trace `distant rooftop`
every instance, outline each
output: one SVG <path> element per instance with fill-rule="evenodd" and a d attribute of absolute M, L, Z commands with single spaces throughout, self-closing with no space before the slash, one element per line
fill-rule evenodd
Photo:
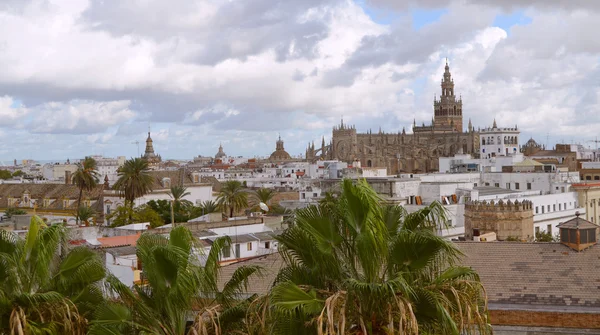
<path fill-rule="evenodd" d="M 479 195 L 482 196 L 494 195 L 507 194 L 512 194 L 519 193 L 518 191 L 506 189 L 498 187 L 490 186 L 478 186 L 480 187 L 476 187 L 473 189 L 479 191 Z"/>

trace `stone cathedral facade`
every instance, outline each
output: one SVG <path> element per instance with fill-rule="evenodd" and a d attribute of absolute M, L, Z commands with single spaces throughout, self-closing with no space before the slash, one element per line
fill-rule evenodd
<path fill-rule="evenodd" d="M 439 157 L 450 157 L 458 153 L 470 154 L 479 158 L 479 133 L 473 128 L 470 119 L 466 131 L 463 127 L 463 121 L 462 98 L 455 95 L 454 84 L 447 62 L 441 84 L 441 96 L 433 102 L 434 113 L 431 125 L 425 125 L 417 126 L 414 121 L 411 133 L 406 133 L 405 129 L 396 133 L 377 132 L 357 133 L 355 126 L 341 123 L 333 128 L 331 142 L 327 145 L 323 139 L 320 148 L 316 148 L 314 144 L 309 144 L 305 154 L 308 161 L 315 161 L 321 159 L 336 159 L 350 163 L 360 162 L 362 167 L 386 167 L 389 174 L 406 173 L 421 173 L 439 171 Z"/>

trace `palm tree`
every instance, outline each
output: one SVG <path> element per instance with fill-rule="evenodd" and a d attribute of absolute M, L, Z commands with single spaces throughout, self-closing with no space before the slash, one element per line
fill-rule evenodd
<path fill-rule="evenodd" d="M 253 195 L 256 201 L 260 203 L 261 202 L 267 204 L 265 205 L 270 205 L 271 200 L 272 200 L 276 193 L 271 189 L 263 188 L 259 188 L 261 189 L 255 190 Z"/>
<path fill-rule="evenodd" d="M 78 218 L 86 225 L 89 225 L 90 221 L 90 219 L 94 218 L 95 214 L 95 212 L 92 208 L 88 207 L 79 207 L 77 214 Z"/>
<path fill-rule="evenodd" d="M 195 333 L 216 333 L 229 322 L 238 322 L 243 319 L 243 310 L 254 297 L 244 299 L 242 295 L 249 278 L 261 271 L 258 267 L 243 266 L 236 270 L 231 278 L 220 290 L 218 286 L 220 253 L 225 248 L 230 248 L 231 242 L 227 236 L 215 240 L 208 255 L 203 260 L 204 266 L 200 265 L 198 256 L 193 251 L 197 246 L 191 232 L 182 225 L 171 230 L 169 237 L 146 233 L 141 236 L 137 243 L 137 255 L 142 264 L 144 282 L 134 286 L 133 291 L 112 275 L 107 278 L 108 286 L 112 293 L 120 298 L 122 304 L 108 303 L 100 307 L 92 324 L 90 334 L 115 334 L 143 332 L 152 334 L 185 335 L 187 322 L 194 320 Z M 223 322 L 216 322 L 218 313 Z"/>
<path fill-rule="evenodd" d="M 133 158 L 126 161 L 122 167 L 118 171 L 118 179 L 114 185 L 114 189 L 118 190 L 121 196 L 130 204 L 131 208 L 129 219 L 129 223 L 132 223 L 132 217 L 134 202 L 136 198 L 141 197 L 152 191 L 153 179 L 150 172 L 147 160 L 140 158 Z"/>
<path fill-rule="evenodd" d="M 182 186 L 174 185 L 176 186 L 171 186 L 170 190 L 168 194 L 171 198 L 171 223 L 174 224 L 175 222 L 175 213 L 179 214 L 182 204 L 188 208 L 194 205 L 192 203 L 191 201 L 182 199 L 186 196 L 190 195 L 192 193 L 188 192 L 186 186 Z M 190 218 L 186 215 L 185 217 L 186 221 Z"/>
<path fill-rule="evenodd" d="M 81 201 L 84 190 L 89 192 L 93 190 L 98 184 L 99 180 L 99 175 L 97 171 L 97 162 L 91 157 L 87 157 L 81 162 L 77 163 L 77 169 L 73 175 L 73 181 L 75 185 L 79 188 L 79 192 L 77 206 L 78 210 L 81 206 Z M 79 223 L 80 218 L 77 212 L 76 219 L 76 223 Z"/>
<path fill-rule="evenodd" d="M 209 200 L 205 200 L 207 201 L 202 202 L 201 206 L 203 209 L 204 214 L 207 214 L 216 212 L 219 210 L 219 206 L 215 201 Z"/>
<path fill-rule="evenodd" d="M 233 217 L 234 213 L 239 210 L 248 207 L 248 194 L 243 188 L 242 183 L 236 180 L 231 180 L 224 183 L 220 192 L 217 198 L 217 202 L 223 211 L 229 210 L 229 217 Z"/>
<path fill-rule="evenodd" d="M 295 224 L 278 237 L 280 251 L 286 265 L 280 272 L 267 300 L 262 303 L 272 307 L 273 313 L 270 317 L 273 333 L 290 334 L 386 334 L 390 333 L 415 334 L 489 334 L 484 291 L 478 276 L 473 270 L 455 265 L 461 254 L 452 243 L 435 235 L 436 227 L 445 222 L 445 209 L 438 202 L 409 215 L 401 206 L 382 206 L 379 197 L 364 180 L 355 183 L 345 179 L 340 195 L 332 202 L 297 210 Z"/>
<path fill-rule="evenodd" d="M 93 315 L 95 307 L 104 301 L 99 283 L 105 276 L 105 270 L 102 259 L 93 251 L 85 247 L 78 247 L 68 251 L 66 247 L 67 243 L 67 230 L 62 224 L 48 227 L 38 216 L 33 216 L 26 237 L 23 239 L 11 232 L 0 230 L 0 294 L 0 334 L 85 334 L 87 320 Z"/>
<path fill-rule="evenodd" d="M 168 194 L 172 199 L 174 203 L 179 205 L 179 204 L 183 203 L 187 204 L 191 204 L 191 202 L 187 200 L 182 199 L 190 194 L 191 196 L 191 193 L 187 191 L 187 187 L 181 186 L 171 186 L 170 190 Z"/>

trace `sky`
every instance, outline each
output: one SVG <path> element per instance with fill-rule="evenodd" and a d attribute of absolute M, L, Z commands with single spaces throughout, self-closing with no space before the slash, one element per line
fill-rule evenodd
<path fill-rule="evenodd" d="M 593 148 L 600 124 L 599 83 L 600 39 L 595 35 L 600 28 L 600 1 L 574 0 L 544 0 L 533 6 L 526 0 L 184 0 L 0 0 L 0 164 L 14 159 L 63 160 L 93 155 L 134 157 L 143 151 L 147 132 L 151 130 L 155 151 L 165 159 L 191 159 L 196 156 L 214 156 L 221 142 L 228 156 L 269 156 L 280 134 L 291 156 L 303 155 L 309 142 L 330 141 L 332 127 L 340 123 L 354 124 L 359 132 L 374 131 L 397 132 L 414 124 L 431 123 L 434 94 L 440 96 L 440 82 L 447 57 L 455 83 L 455 93 L 462 95 L 465 128 L 470 117 L 475 128 L 490 126 L 495 118 L 499 126 L 521 128 L 521 145 L 531 137 L 550 147 L 557 143 L 580 143 Z"/>

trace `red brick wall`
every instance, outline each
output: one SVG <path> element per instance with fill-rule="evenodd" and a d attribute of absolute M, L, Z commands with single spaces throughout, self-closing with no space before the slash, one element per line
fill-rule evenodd
<path fill-rule="evenodd" d="M 545 312 L 537 311 L 502 310 L 490 310 L 490 320 L 492 325 L 501 325 L 542 327 L 575 328 L 600 329 L 600 314 L 588 313 Z"/>

